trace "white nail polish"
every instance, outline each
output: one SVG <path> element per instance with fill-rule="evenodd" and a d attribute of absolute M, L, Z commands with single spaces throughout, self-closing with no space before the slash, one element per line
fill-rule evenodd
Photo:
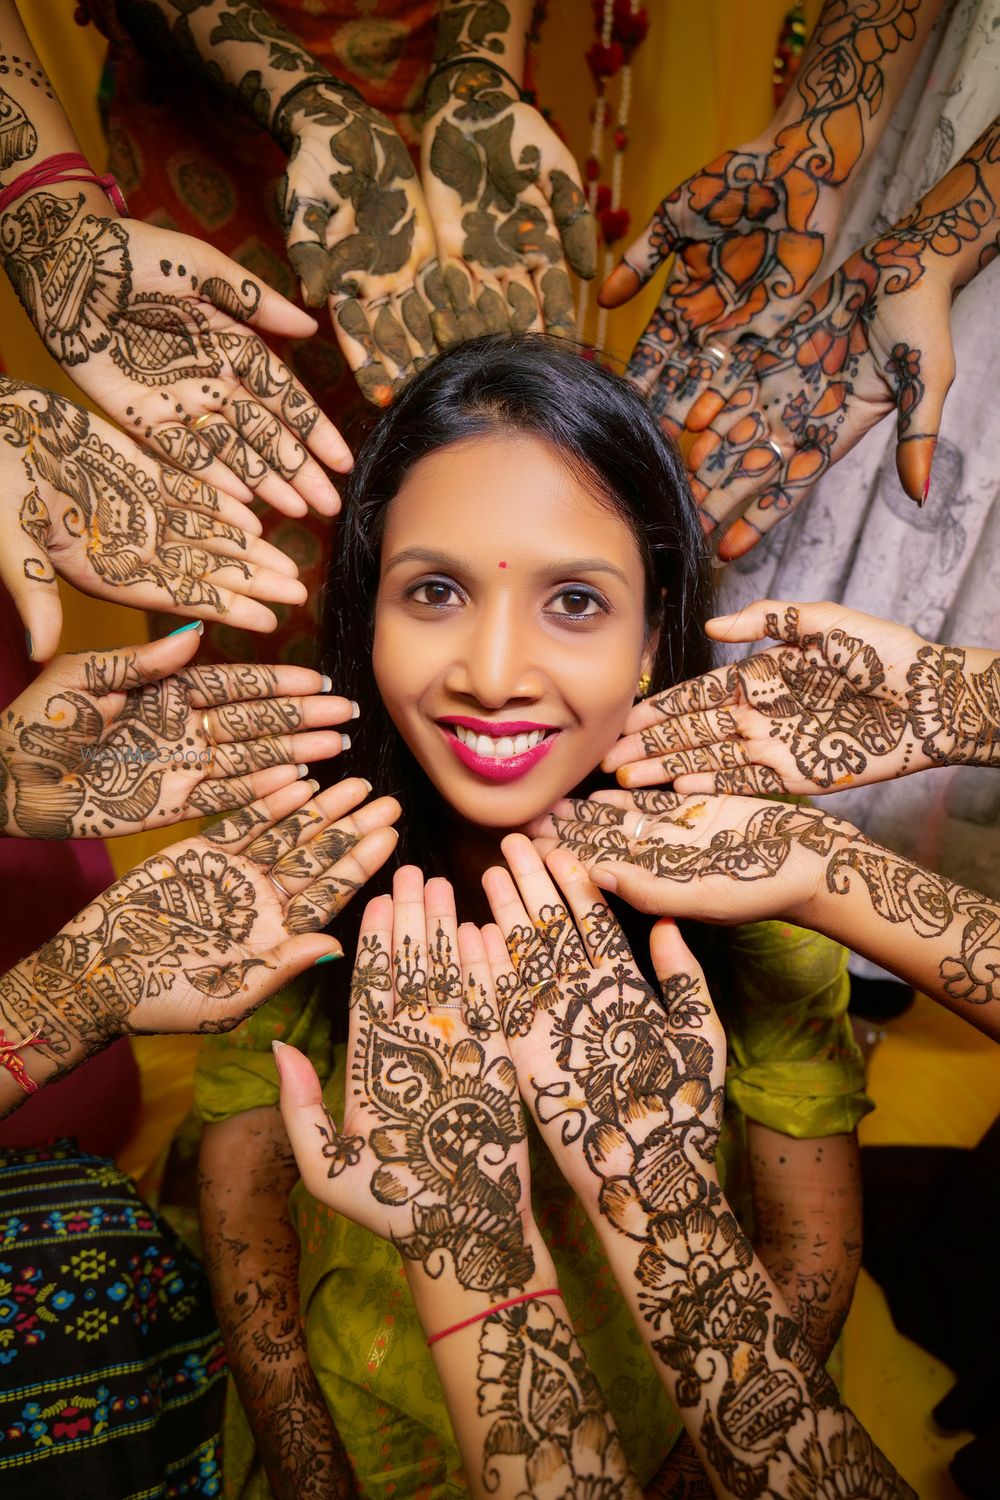
<path fill-rule="evenodd" d="M 298 778 L 303 779 L 308 775 L 309 769 L 308 764 L 300 763 L 297 767 Z"/>
<path fill-rule="evenodd" d="M 351 719 L 357 719 L 360 714 L 360 708 L 358 703 L 354 700 L 350 700 L 352 707 Z"/>
<path fill-rule="evenodd" d="M 333 688 L 332 678 L 324 674 L 322 677 L 322 683 L 321 692 L 327 694 L 331 692 Z"/>
<path fill-rule="evenodd" d="M 342 752 L 345 752 L 351 748 L 351 737 L 346 734 L 341 734 L 342 744 Z"/>

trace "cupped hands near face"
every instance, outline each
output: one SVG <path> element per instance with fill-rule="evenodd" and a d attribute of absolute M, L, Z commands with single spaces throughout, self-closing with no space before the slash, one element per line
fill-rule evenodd
<path fill-rule="evenodd" d="M 281 189 L 281 212 L 291 264 L 300 277 L 305 303 L 315 308 L 328 304 L 336 338 L 363 394 L 377 405 L 387 405 L 394 390 L 434 353 L 433 300 L 425 283 L 440 283 L 435 256 L 434 235 L 423 191 L 405 145 L 389 120 L 351 89 L 331 79 L 298 91 L 281 124 L 291 154 Z"/>
<path fill-rule="evenodd" d="M 572 474 L 548 446 L 530 436 L 489 435 L 439 450 L 413 465 L 389 510 L 382 545 L 381 578 L 376 606 L 373 663 L 379 691 L 399 733 L 446 803 L 464 820 L 480 827 L 511 829 L 537 815 L 589 775 L 621 730 L 651 650 L 646 628 L 644 571 L 637 544 L 628 526 Z"/>
<path fill-rule="evenodd" d="M 267 347 L 257 332 L 307 338 L 315 331 L 315 321 L 208 244 L 185 235 L 108 214 L 102 193 L 37 191 L 7 210 L 0 222 L 0 254 L 17 293 L 50 354 L 98 406 L 132 436 L 187 471 L 243 501 L 254 494 L 290 516 L 303 516 L 310 507 L 328 516 L 339 510 L 339 495 L 320 464 L 345 473 L 351 467 L 350 453 L 340 434 L 284 364 Z M 48 288 L 57 283 L 74 287 L 74 296 L 51 298 Z"/>
<path fill-rule="evenodd" d="M 444 879 L 424 880 L 419 870 L 405 866 L 395 873 L 392 897 L 377 897 L 364 912 L 352 982 L 345 1113 L 341 1128 L 323 1105 L 321 1086 L 309 1061 L 292 1047 L 280 1048 L 281 1108 L 305 1187 L 321 1202 L 394 1243 L 408 1265 L 436 1280 L 442 1278 L 487 1297 L 500 1298 L 524 1287 L 535 1265 L 524 1235 L 524 1215 L 530 1215 L 527 1145 L 516 1077 L 504 1042 L 482 939 L 475 927 L 457 924 L 452 888 Z"/>
<path fill-rule="evenodd" d="M 798 604 L 763 599 L 734 615 L 707 622 L 707 634 L 722 642 L 774 639 L 782 644 L 674 687 L 636 705 L 626 721 L 624 735 L 601 762 L 627 788 L 671 782 L 681 793 L 816 794 L 898 777 L 937 764 L 947 748 L 949 703 L 957 716 L 962 696 L 962 673 L 940 659 L 945 654 L 908 628 L 830 603 Z M 931 753 L 940 740 L 939 756 Z"/>
<path fill-rule="evenodd" d="M 52 392 L 0 377 L 0 577 L 11 593 L 27 631 L 32 658 L 46 661 L 58 648 L 62 617 L 56 574 L 89 595 L 137 608 L 222 621 L 242 629 L 273 631 L 278 620 L 263 601 L 303 604 L 307 596 L 293 560 L 261 538 L 261 524 L 248 508 L 202 480 L 160 463 L 107 423 Z"/>
<path fill-rule="evenodd" d="M 478 57 L 437 74 L 429 85 L 422 145 L 422 175 L 440 258 L 440 285 L 427 288 L 436 294 L 435 332 L 442 347 L 477 334 L 508 329 L 571 335 L 575 323 L 570 268 L 585 279 L 593 276 L 596 263 L 596 231 L 574 158 L 534 107 L 517 100 L 511 83 L 483 57 Z"/>
<path fill-rule="evenodd" d="M 501 846 L 510 869 L 490 868 L 482 880 L 497 924 L 483 929 L 501 1016 L 524 1098 L 565 1177 L 597 1220 L 637 1240 L 645 1240 L 657 1218 L 684 1210 L 703 1196 L 711 1179 L 722 1111 L 726 1042 L 702 974 L 673 923 L 658 923 L 651 933 L 650 952 L 661 993 L 657 996 L 636 964 L 620 925 L 578 858 L 560 850 L 545 863 L 527 838 L 511 834 Z"/>
<path fill-rule="evenodd" d="M 345 736 L 329 727 L 351 720 L 354 704 L 329 693 L 329 681 L 310 669 L 280 665 L 189 665 L 201 636 L 192 630 L 141 646 L 58 657 L 0 716 L 0 831 L 9 836 L 36 838 L 113 837 L 171 825 L 189 818 L 238 808 L 305 775 L 306 761 L 327 759 L 342 750 Z"/>
<path fill-rule="evenodd" d="M 339 945 L 321 931 L 390 855 L 397 839 L 392 825 L 401 810 L 392 797 L 366 803 L 368 783 L 354 778 L 319 794 L 316 782 L 289 785 L 246 807 L 199 835 L 172 845 L 123 876 L 33 955 L 0 979 L 0 1023 L 8 1037 L 41 1036 L 38 1056 L 58 1067 L 100 1048 L 119 1035 L 164 1032 L 214 1032 L 232 1029 L 270 995 L 323 956 L 340 953 Z"/>

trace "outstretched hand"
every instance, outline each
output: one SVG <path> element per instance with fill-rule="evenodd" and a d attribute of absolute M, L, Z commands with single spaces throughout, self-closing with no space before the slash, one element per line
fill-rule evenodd
<path fill-rule="evenodd" d="M 775 524 L 796 509 L 824 473 L 886 415 L 895 410 L 897 421 L 896 465 L 903 489 L 919 505 L 926 498 L 941 414 L 955 371 L 950 324 L 953 288 L 937 264 L 924 270 L 901 229 L 880 238 L 853 255 L 811 294 L 791 320 L 765 344 L 738 342 L 722 375 L 687 414 L 688 431 L 698 434 L 686 451 L 706 532 L 720 530 L 719 557 L 728 561 L 749 551 Z"/>
<path fill-rule="evenodd" d="M 964 653 L 936 648 L 910 629 L 832 603 L 796 604 L 764 599 L 733 615 L 708 622 L 707 634 L 724 642 L 776 639 L 778 646 L 674 687 L 633 707 L 623 736 L 601 762 L 627 788 L 670 782 L 682 793 L 815 794 L 895 778 L 942 762 L 948 749 L 949 720 L 962 719 L 962 674 L 951 659 Z"/>
<path fill-rule="evenodd" d="M 307 596 L 293 560 L 260 537 L 261 524 L 245 505 L 218 492 L 212 485 L 160 463 L 107 423 L 53 392 L 0 377 L 0 579 L 7 586 L 26 628 L 32 659 L 47 660 L 57 650 L 63 619 L 56 574 L 88 595 L 139 608 L 226 622 L 240 629 L 274 630 L 277 617 L 262 601 L 302 604 Z"/>
<path fill-rule="evenodd" d="M 533 1257 L 524 1237 L 523 1215 L 530 1215 L 527 1147 L 516 1079 L 501 1031 L 483 944 L 475 927 L 457 925 L 452 889 L 445 880 L 424 881 L 418 869 L 405 867 L 396 872 L 392 897 L 377 897 L 364 912 L 352 984 L 345 1117 L 341 1128 L 324 1107 L 320 1083 L 309 1061 L 292 1047 L 278 1048 L 282 1114 L 303 1180 L 313 1197 L 394 1243 L 402 1256 L 432 1279 L 446 1278 L 466 1290 L 500 1298 L 524 1287 L 533 1270 Z"/>
<path fill-rule="evenodd" d="M 210 245 L 188 236 L 97 210 L 94 191 L 62 193 L 42 189 L 20 200 L 0 221 L 0 252 L 10 279 L 46 348 L 89 397 L 127 432 L 183 469 L 243 501 L 255 494 L 288 515 L 333 514 L 340 508 L 337 491 L 320 464 L 344 473 L 351 468 L 351 455 L 341 435 L 288 369 L 267 347 L 257 332 L 305 338 L 315 332 L 315 321 Z M 73 287 L 73 295 L 52 296 L 52 286 Z"/>
<path fill-rule="evenodd" d="M 664 791 L 603 791 L 588 799 L 564 799 L 531 825 L 538 852 L 547 859 L 564 857 L 552 851 L 564 850 L 573 855 L 596 886 L 618 894 L 633 907 L 648 914 L 695 919 L 727 925 L 779 918 L 806 925 L 809 905 L 828 872 L 829 856 L 858 837 L 856 828 L 815 809 L 735 796 L 686 796 Z"/>
<path fill-rule="evenodd" d="M 319 793 L 315 781 L 284 787 L 194 837 L 170 846 L 114 883 L 37 952 L 0 978 L 0 1025 L 7 1038 L 43 1037 L 31 1053 L 59 1070 L 122 1035 L 161 1032 L 213 1032 L 230 1030 L 279 988 L 322 957 L 340 954 L 339 944 L 321 931 L 392 853 L 399 806 L 391 797 L 367 803 L 368 783 L 356 778 Z"/>
<path fill-rule="evenodd" d="M 806 291 L 822 260 L 826 238 L 816 221 L 817 183 L 774 143 L 753 143 L 725 152 L 668 193 L 600 290 L 600 305 L 615 308 L 634 297 L 665 261 L 677 255 L 664 292 L 630 359 L 627 371 L 669 429 L 679 433 L 693 404 L 709 386 L 737 338 L 754 348 L 780 328 Z"/>
<path fill-rule="evenodd" d="M 189 666 L 201 634 L 193 629 L 142 645 L 111 651 L 57 657 L 0 716 L 0 831 L 10 836 L 37 838 L 116 837 L 240 807 L 305 776 L 307 761 L 330 758 L 343 748 L 344 736 L 328 727 L 351 719 L 353 703 L 329 694 L 329 681 L 313 670 L 290 666 L 237 665 Z"/>
<path fill-rule="evenodd" d="M 452 312 L 442 304 L 434 321 L 441 347 L 477 334 L 508 329 L 570 335 L 575 321 L 569 267 L 585 278 L 593 277 L 596 263 L 596 230 L 574 158 L 537 111 L 515 97 L 511 83 L 486 58 L 478 57 L 433 76 L 429 87 L 422 144 L 422 175 L 440 257 L 441 276 Z"/>
<path fill-rule="evenodd" d="M 649 950 L 662 995 L 656 996 L 636 964 L 620 925 L 578 858 L 564 852 L 552 853 L 547 869 L 529 839 L 510 834 L 501 845 L 510 869 L 489 869 L 483 882 L 497 925 L 483 929 L 502 1019 L 523 1096 L 562 1172 L 597 1222 L 642 1241 L 656 1218 L 679 1211 L 701 1196 L 712 1175 L 722 1111 L 726 1040 L 702 974 L 672 922 L 655 925 Z"/>

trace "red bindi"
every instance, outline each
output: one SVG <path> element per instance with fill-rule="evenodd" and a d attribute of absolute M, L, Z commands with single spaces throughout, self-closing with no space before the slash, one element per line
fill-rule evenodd
<path fill-rule="evenodd" d="M 502 560 L 498 564 L 499 569 L 507 569 L 507 562 Z"/>

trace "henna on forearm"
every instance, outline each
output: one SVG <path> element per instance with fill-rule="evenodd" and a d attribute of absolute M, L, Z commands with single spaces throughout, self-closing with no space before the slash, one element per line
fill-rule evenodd
<path fill-rule="evenodd" d="M 298 1175 L 277 1110 L 258 1109 L 206 1129 L 199 1176 L 199 1206 L 208 1276 L 235 1383 L 273 1491 L 278 1500 L 346 1500 L 355 1493 L 349 1462 L 311 1366 L 300 1314 L 298 1280 L 299 1240 L 288 1216 L 287 1199 Z"/>
<path fill-rule="evenodd" d="M 766 903 L 766 915 L 779 915 L 821 931 L 881 964 L 990 1035 L 1000 1035 L 1000 907 L 996 901 L 928 871 L 866 839 L 854 826 L 810 808 L 770 804 L 740 810 L 738 823 L 699 838 L 700 823 L 713 800 L 657 791 L 631 794 L 647 825 L 639 838 L 629 836 L 624 826 L 629 815 L 623 808 L 579 799 L 572 803 L 573 817 L 554 815 L 551 821 L 559 842 L 590 864 L 618 860 L 674 885 L 722 880 L 716 889 L 724 900 L 728 880 L 744 885 L 774 880 L 776 894 Z M 923 939 L 914 945 L 906 932 Z"/>
<path fill-rule="evenodd" d="M 661 1002 L 627 955 L 601 961 L 590 930 L 612 920 L 603 902 L 577 920 L 593 966 L 588 975 L 558 971 L 560 997 L 552 1013 L 536 1014 L 523 1089 L 543 1133 L 596 1225 L 614 1270 L 719 1495 L 810 1496 L 836 1484 L 847 1469 L 861 1477 L 858 1493 L 903 1496 L 911 1493 L 840 1401 L 722 1197 L 713 1168 L 722 1110 L 721 1032 L 699 973 L 683 969 L 660 975 Z M 506 932 L 519 983 L 525 983 L 517 940 Z"/>

